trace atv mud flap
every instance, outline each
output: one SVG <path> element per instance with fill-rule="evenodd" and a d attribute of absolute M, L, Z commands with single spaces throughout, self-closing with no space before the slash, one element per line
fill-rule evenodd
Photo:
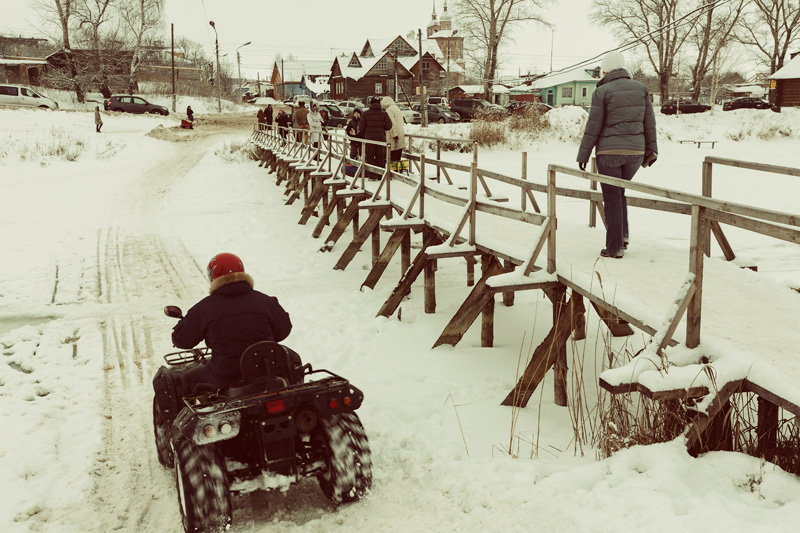
<path fill-rule="evenodd" d="M 296 476 L 295 465 L 295 445 L 298 433 L 292 416 L 286 416 L 257 422 L 259 429 L 258 433 L 267 470 L 279 474 L 290 476 Z"/>

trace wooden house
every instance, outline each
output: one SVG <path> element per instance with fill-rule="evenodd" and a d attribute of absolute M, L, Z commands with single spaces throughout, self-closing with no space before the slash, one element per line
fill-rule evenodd
<path fill-rule="evenodd" d="M 794 55 L 794 57 L 781 68 L 769 77 L 770 83 L 770 100 L 779 107 L 800 106 L 800 53 Z"/>
<path fill-rule="evenodd" d="M 318 90 L 317 79 L 328 77 L 330 70 L 330 63 L 326 61 L 282 60 L 274 63 L 273 69 L 270 81 L 273 87 L 273 98 L 283 101 L 295 95 L 306 95 L 317 98 L 317 91 L 311 91 L 312 86 Z"/>
<path fill-rule="evenodd" d="M 578 105 L 586 107 L 590 106 L 593 93 L 599 79 L 599 69 L 592 69 L 579 68 L 568 71 L 552 73 L 533 80 L 529 84 L 534 93 L 538 95 L 540 101 L 555 107 L 566 105 Z"/>

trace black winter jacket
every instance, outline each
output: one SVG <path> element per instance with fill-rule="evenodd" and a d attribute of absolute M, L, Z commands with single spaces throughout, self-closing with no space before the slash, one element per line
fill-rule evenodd
<path fill-rule="evenodd" d="M 385 142 L 386 138 L 385 131 L 391 129 L 392 125 L 390 117 L 381 107 L 380 102 L 372 102 L 367 110 L 363 112 L 359 126 L 358 137 L 369 140 Z"/>
<path fill-rule="evenodd" d="M 655 119 L 648 92 L 644 85 L 631 79 L 626 69 L 616 69 L 606 75 L 598 84 L 593 96 L 588 120 L 577 157 L 578 163 L 588 163 L 593 148 L 598 152 L 618 149 L 639 151 L 645 154 L 658 154 Z"/>
<path fill-rule="evenodd" d="M 288 314 L 275 298 L 254 290 L 252 278 L 244 273 L 233 273 L 218 278 L 211 284 L 211 294 L 192 307 L 173 329 L 172 340 L 175 347 L 189 350 L 205 339 L 205 343 L 212 351 L 211 368 L 214 373 L 230 382 L 240 374 L 240 359 L 243 352 L 248 346 L 261 341 L 282 341 L 290 334 L 292 325 Z"/>
<path fill-rule="evenodd" d="M 289 127 L 290 123 L 290 116 L 284 113 L 285 114 L 278 114 L 276 118 L 276 123 L 278 127 L 282 127 L 284 128 Z"/>

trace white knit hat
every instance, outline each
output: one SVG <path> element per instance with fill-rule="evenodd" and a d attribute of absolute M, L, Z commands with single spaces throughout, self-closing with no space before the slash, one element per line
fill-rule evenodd
<path fill-rule="evenodd" d="M 606 55 L 603 59 L 601 63 L 601 72 L 608 73 L 614 70 L 618 69 L 625 68 L 625 62 L 624 57 L 621 52 L 616 51 L 612 51 Z"/>

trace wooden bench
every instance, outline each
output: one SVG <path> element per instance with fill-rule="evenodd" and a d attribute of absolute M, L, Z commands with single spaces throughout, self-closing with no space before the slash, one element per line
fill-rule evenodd
<path fill-rule="evenodd" d="M 709 140 L 706 140 L 702 141 L 694 141 L 697 145 L 698 148 L 700 148 L 701 144 L 710 144 L 712 149 L 716 146 L 714 145 L 719 141 L 714 140 L 714 141 Z"/>

